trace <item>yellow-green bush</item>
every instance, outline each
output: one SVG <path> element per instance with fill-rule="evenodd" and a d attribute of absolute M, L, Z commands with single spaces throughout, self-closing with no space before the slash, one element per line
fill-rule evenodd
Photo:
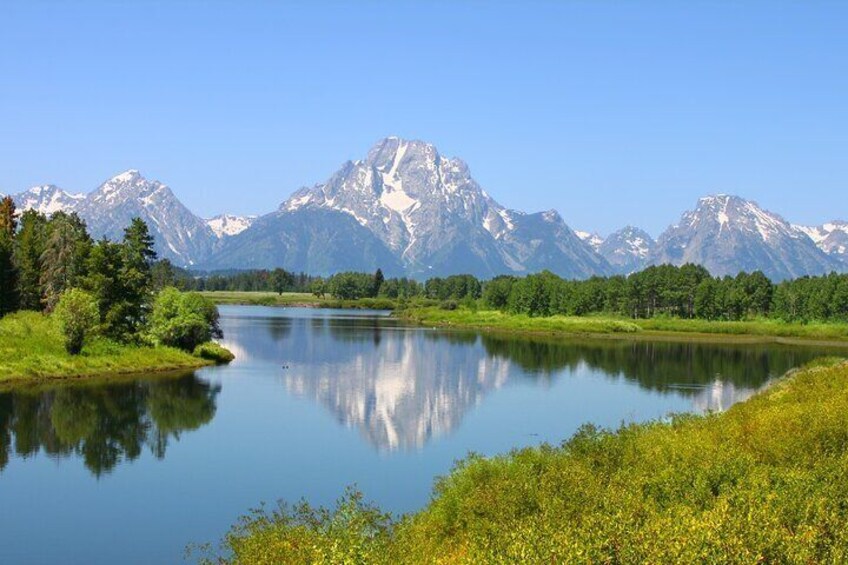
<path fill-rule="evenodd" d="M 224 539 L 224 553 L 232 563 L 650 563 L 848 563 L 848 363 L 830 363 L 808 367 L 726 413 L 706 416 L 679 416 L 666 423 L 634 424 L 612 432 L 587 426 L 561 446 L 524 449 L 492 459 L 473 457 L 461 462 L 449 475 L 437 481 L 431 503 L 420 512 L 391 523 L 385 516 L 350 493 L 334 511 L 309 509 L 250 515 Z"/>
<path fill-rule="evenodd" d="M 194 350 L 193 354 L 197 357 L 215 362 L 216 363 L 229 363 L 235 359 L 234 353 L 214 342 L 207 342 L 197 346 Z"/>

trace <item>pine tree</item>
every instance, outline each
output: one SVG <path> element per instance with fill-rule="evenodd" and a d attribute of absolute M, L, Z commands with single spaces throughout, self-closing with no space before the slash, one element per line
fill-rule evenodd
<path fill-rule="evenodd" d="M 374 274 L 373 288 L 371 294 L 372 297 L 377 297 L 383 284 L 385 280 L 382 270 L 379 267 Z"/>
<path fill-rule="evenodd" d="M 154 250 L 154 239 L 150 233 L 147 224 L 139 218 L 133 218 L 130 226 L 125 229 L 123 241 L 121 245 L 121 264 L 119 277 L 124 303 L 120 317 L 123 336 L 116 336 L 126 340 L 131 339 L 138 334 L 145 321 L 152 297 L 152 265 L 156 258 L 156 254 Z"/>
<path fill-rule="evenodd" d="M 76 249 L 78 234 L 72 222 L 66 214 L 56 213 L 48 224 L 47 237 L 41 257 L 41 263 L 42 267 L 40 281 L 44 297 L 44 306 L 47 311 L 53 311 L 62 293 L 73 285 L 78 274 L 76 267 Z"/>
<path fill-rule="evenodd" d="M 35 210 L 28 210 L 21 215 L 20 228 L 16 238 L 15 255 L 15 264 L 18 271 L 18 296 L 20 309 L 28 310 L 40 310 L 43 306 L 43 296 L 41 282 L 42 258 L 45 248 L 47 225 L 47 217 Z"/>
<path fill-rule="evenodd" d="M 17 270 L 14 263 L 14 248 L 17 223 L 15 205 L 11 197 L 5 197 L 0 202 L 0 317 L 18 309 L 17 285 Z"/>

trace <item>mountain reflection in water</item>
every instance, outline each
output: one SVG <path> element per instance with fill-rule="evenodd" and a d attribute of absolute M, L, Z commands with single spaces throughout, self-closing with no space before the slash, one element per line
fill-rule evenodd
<path fill-rule="evenodd" d="M 490 392 L 514 383 L 532 383 L 543 388 L 558 380 L 576 377 L 588 371 L 608 379 L 626 381 L 653 392 L 689 399 L 693 411 L 722 410 L 750 396 L 768 380 L 821 354 L 821 350 L 765 344 L 749 345 L 598 339 L 544 339 L 403 327 L 399 321 L 379 315 L 331 313 L 299 313 L 291 310 L 286 315 L 225 320 L 228 328 L 227 346 L 237 351 L 241 359 L 257 369 L 272 364 L 279 371 L 287 393 L 309 398 L 327 407 L 341 424 L 357 428 L 374 447 L 387 450 L 422 448 L 429 440 L 456 430 L 465 415 Z"/>

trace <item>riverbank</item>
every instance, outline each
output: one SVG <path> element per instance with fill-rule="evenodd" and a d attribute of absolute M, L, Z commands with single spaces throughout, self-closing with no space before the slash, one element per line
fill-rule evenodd
<path fill-rule="evenodd" d="M 394 310 L 397 306 L 397 300 L 386 298 L 364 298 L 353 300 L 342 300 L 327 296 L 320 297 L 307 293 L 285 293 L 237 291 L 202 291 L 201 295 L 219 305 L 248 305 L 286 307 L 334 308 L 343 309 L 361 309 Z"/>
<path fill-rule="evenodd" d="M 638 338 L 661 339 L 665 338 L 686 339 L 773 341 L 784 343 L 809 342 L 848 346 L 848 324 L 824 323 L 789 323 L 776 320 L 730 321 L 713 321 L 670 318 L 637 320 L 598 316 L 574 317 L 565 316 L 535 317 L 503 313 L 499 311 L 485 310 L 474 311 L 463 308 L 448 310 L 435 307 L 416 307 L 397 311 L 396 316 L 409 322 L 424 326 L 493 331 L 527 334 L 564 335 L 594 334 L 600 336 L 623 336 Z"/>
<path fill-rule="evenodd" d="M 169 347 L 149 347 L 121 344 L 102 338 L 95 338 L 86 343 L 81 355 L 73 356 L 66 353 L 58 327 L 49 317 L 33 312 L 19 312 L 0 319 L 0 382 L 20 382 L 44 379 L 73 378 L 131 373 L 173 371 L 183 369 L 192 369 L 214 364 L 218 357 L 226 358 L 226 351 L 217 346 L 199 348 L 197 356 Z"/>
<path fill-rule="evenodd" d="M 636 339 L 696 339 L 712 341 L 800 343 L 819 343 L 829 345 L 848 345 L 848 323 L 795 323 L 766 319 L 746 321 L 713 321 L 675 318 L 633 319 L 600 315 L 533 317 L 517 314 L 508 314 L 494 310 L 474 310 L 461 306 L 451 310 L 438 307 L 435 300 L 421 299 L 408 303 L 388 298 L 365 298 L 353 300 L 340 300 L 328 296 L 319 297 L 306 293 L 293 293 L 206 291 L 200 294 L 218 304 L 324 308 L 392 310 L 399 319 L 422 326 L 516 333 L 534 335 L 576 335 L 589 334 L 600 337 L 619 337 L 623 335 Z"/>
<path fill-rule="evenodd" d="M 396 520 L 364 502 L 360 494 L 348 491 L 336 508 L 324 513 L 305 505 L 248 516 L 225 537 L 223 550 L 230 563 L 327 563 L 342 562 L 399 563 L 587 562 L 656 563 L 703 562 L 739 563 L 766 562 L 845 562 L 848 557 L 848 380 L 848 362 L 827 359 L 786 376 L 766 390 L 720 414 L 678 416 L 665 421 L 628 425 L 614 432 L 585 427 L 562 446 L 527 448 L 494 458 L 469 457 L 436 483 L 432 500 L 422 511 Z"/>

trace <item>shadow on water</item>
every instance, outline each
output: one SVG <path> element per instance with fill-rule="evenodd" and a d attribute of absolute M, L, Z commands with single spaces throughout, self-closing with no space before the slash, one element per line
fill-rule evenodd
<path fill-rule="evenodd" d="M 771 344 L 753 344 L 737 345 L 722 343 L 595 339 L 561 340 L 538 338 L 506 338 L 502 336 L 482 336 L 482 342 L 488 354 L 506 359 L 522 368 L 529 375 L 551 376 L 563 371 L 573 371 L 582 366 L 587 366 L 609 377 L 622 377 L 637 384 L 644 389 L 659 391 L 686 390 L 696 391 L 698 387 L 718 381 L 741 387 L 758 389 L 770 379 L 821 356 L 821 349 Z"/>
<path fill-rule="evenodd" d="M 164 459 L 169 441 L 180 438 L 181 433 L 197 429 L 211 421 L 216 411 L 216 398 L 220 391 L 220 385 L 211 385 L 191 373 L 178 376 L 161 376 L 139 379 L 92 380 L 11 388 L 0 392 L 0 471 L 6 466 L 12 454 L 25 459 L 41 452 L 53 458 L 78 457 L 91 473 L 98 477 L 109 472 L 122 462 L 135 460 L 146 449 L 157 458 Z"/>

